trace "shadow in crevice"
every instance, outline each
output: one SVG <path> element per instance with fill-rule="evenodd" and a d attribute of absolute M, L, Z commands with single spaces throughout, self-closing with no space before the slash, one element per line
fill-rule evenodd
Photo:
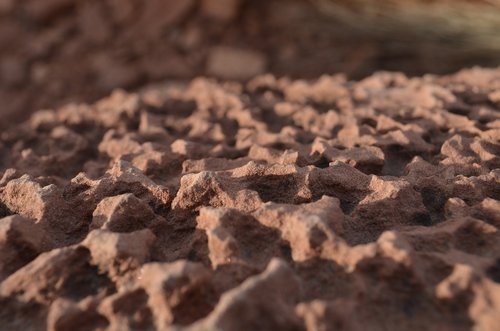
<path fill-rule="evenodd" d="M 47 319 L 48 307 L 34 301 L 27 302 L 11 297 L 0 297 L 0 304 L 0 322 L 1 330 L 4 331 L 33 330 L 45 330 L 46 321 Z M 39 325 L 39 328 L 34 327 Z"/>
<path fill-rule="evenodd" d="M 347 273 L 342 266 L 333 261 L 324 259 L 317 257 L 301 262 L 295 263 L 295 271 L 302 281 L 302 296 L 301 301 L 320 300 L 333 300 L 350 296 L 355 292 L 355 283 L 352 274 Z"/>
<path fill-rule="evenodd" d="M 294 124 L 290 116 L 282 116 L 277 113 L 275 109 L 276 104 L 283 101 L 284 97 L 284 93 L 278 89 L 261 87 L 252 92 L 246 91 L 250 97 L 250 102 L 249 106 L 251 110 L 252 117 L 257 120 L 266 123 L 268 130 L 272 133 L 279 133 L 283 127 Z"/>
<path fill-rule="evenodd" d="M 10 249 L 15 254 L 8 254 L 4 255 L 2 259 L 3 267 L 0 271 L 0 283 L 9 276 L 35 259 L 39 255 L 39 250 L 34 247 L 28 242 L 27 242 L 15 231 L 7 231 L 7 242 L 9 243 Z"/>
<path fill-rule="evenodd" d="M 324 195 L 337 198 L 340 202 L 340 206 L 344 214 L 349 215 L 355 210 L 359 203 L 361 201 L 371 192 L 367 190 L 358 189 L 360 190 L 349 189 L 340 183 L 328 183 L 328 185 L 324 185 L 316 187 L 310 187 L 312 194 L 312 201 L 316 201 L 322 198 Z"/>
<path fill-rule="evenodd" d="M 0 218 L 6 217 L 12 215 L 14 214 L 9 210 L 7 206 L 0 201 Z"/>
<path fill-rule="evenodd" d="M 500 283 L 500 258 L 498 258 L 493 265 L 490 266 L 486 271 L 487 276 L 497 283 Z"/>
<path fill-rule="evenodd" d="M 110 294 L 116 293 L 115 285 L 107 275 L 100 272 L 98 267 L 92 264 L 91 261 L 90 251 L 84 247 L 79 247 L 68 261 L 68 265 L 72 267 L 67 271 L 68 273 L 60 281 L 59 295 L 73 300 L 77 301 L 89 296 L 94 295 L 100 292 Z"/>
<path fill-rule="evenodd" d="M 208 256 L 208 239 L 204 230 L 196 229 L 196 218 L 199 213 L 194 213 L 183 210 L 176 210 L 171 212 L 165 217 L 166 221 L 160 222 L 154 225 L 151 229 L 157 238 L 152 250 L 151 260 L 155 262 L 173 262 L 180 259 L 186 259 L 193 262 L 199 262 L 210 268 L 210 260 Z"/>
<path fill-rule="evenodd" d="M 413 157 L 418 154 L 408 152 L 403 146 L 397 145 L 391 145 L 384 148 L 383 149 L 385 160 L 384 165 L 381 171 L 382 175 L 396 176 L 400 176 L 404 175 L 405 169 L 408 163 L 410 163 Z"/>
<path fill-rule="evenodd" d="M 366 244 L 377 240 L 382 233 L 389 230 L 397 230 L 407 226 L 419 226 L 428 227 L 435 224 L 431 215 L 425 208 L 424 204 L 413 200 L 418 195 L 412 196 L 408 196 L 408 191 L 401 191 L 397 195 L 356 206 L 352 212 L 348 216 L 344 225 L 344 231 L 343 238 L 351 245 Z"/>
<path fill-rule="evenodd" d="M 300 188 L 300 184 L 292 173 L 287 175 L 269 175 L 261 176 L 257 175 L 253 176 L 247 176 L 244 181 L 249 183 L 248 188 L 249 189 L 257 192 L 260 198 L 264 202 L 269 202 L 295 204 L 308 202 L 308 199 L 303 198 L 296 196 Z"/>
<path fill-rule="evenodd" d="M 423 202 L 426 208 L 429 212 L 430 218 L 430 224 L 426 225 L 432 225 L 444 221 L 445 217 L 444 207 L 448 198 L 447 197 L 444 191 L 436 187 L 427 186 L 420 189 L 420 194 Z"/>
<path fill-rule="evenodd" d="M 257 192 L 260 198 L 264 202 L 269 202 L 289 204 L 298 204 L 314 202 L 322 198 L 324 195 L 338 198 L 342 209 L 345 214 L 349 214 L 355 209 L 358 204 L 370 191 L 364 187 L 359 189 L 354 189 L 347 187 L 342 183 L 335 180 L 330 180 L 321 173 L 321 169 L 318 167 L 319 172 L 310 175 L 315 178 L 311 178 L 307 184 L 302 178 L 298 178 L 296 174 L 253 176 L 248 176 L 244 178 L 244 182 L 248 183 L 247 188 Z M 300 193 L 306 187 L 311 192 L 311 196 L 301 196 Z"/>
<path fill-rule="evenodd" d="M 436 298 L 433 291 L 426 290 L 426 286 L 411 269 L 389 258 L 378 257 L 376 258 L 366 258 L 357 263 L 356 272 L 362 282 L 362 288 L 368 289 L 359 294 L 360 302 L 358 306 L 360 316 L 371 316 L 369 323 L 377 330 L 391 330 L 395 329 L 393 324 L 395 320 L 400 321 L 397 330 L 419 330 L 424 329 L 430 324 L 441 330 L 469 330 L 472 324 L 467 312 L 474 296 L 471 292 L 465 291 L 456 295 L 453 299 L 444 301 Z M 452 269 L 448 269 L 443 275 L 448 274 Z"/>

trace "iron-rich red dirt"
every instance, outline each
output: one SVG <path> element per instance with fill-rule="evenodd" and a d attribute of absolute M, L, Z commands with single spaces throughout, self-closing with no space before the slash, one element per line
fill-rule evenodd
<path fill-rule="evenodd" d="M 94 104 L 74 104 L 35 113 L 27 122 L 4 131 L 0 138 L 0 329 L 4 330 L 454 330 L 497 330 L 500 313 L 500 70 L 474 69 L 451 75 L 409 79 L 402 74 L 380 73 L 354 83 L 340 76 L 326 76 L 314 81 L 277 79 L 270 75 L 257 77 L 246 84 L 197 79 L 188 84 L 151 87 L 136 94 L 117 91 Z"/>

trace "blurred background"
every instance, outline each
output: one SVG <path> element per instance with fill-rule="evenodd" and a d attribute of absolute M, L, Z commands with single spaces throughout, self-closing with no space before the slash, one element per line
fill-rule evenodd
<path fill-rule="evenodd" d="M 132 90 L 151 83 L 169 80 L 183 81 L 199 75 L 242 81 L 265 72 L 296 78 L 313 78 L 324 74 L 345 73 L 349 78 L 359 79 L 379 70 L 401 71 L 409 75 L 421 75 L 427 73 L 444 74 L 474 65 L 490 67 L 500 65 L 500 0 L 197 0 L 0 0 L 0 129 L 26 118 L 34 110 L 54 107 L 67 102 L 91 102 L 117 88 Z"/>

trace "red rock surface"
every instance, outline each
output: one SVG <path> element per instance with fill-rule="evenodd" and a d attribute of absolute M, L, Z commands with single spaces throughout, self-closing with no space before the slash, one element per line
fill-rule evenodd
<path fill-rule="evenodd" d="M 245 84 L 197 79 L 186 85 L 152 87 L 136 94 L 118 91 L 94 104 L 75 104 L 35 113 L 27 122 L 3 132 L 0 141 L 0 330 L 484 330 L 497 331 L 500 312 L 500 91 L 500 70 L 478 68 L 443 77 L 408 78 L 401 74 L 379 73 L 356 83 L 339 76 L 325 76 L 315 81 L 296 81 L 261 75 Z M 183 11 L 189 2 L 171 10 Z M 222 19 L 232 16 L 229 9 Z M 42 19 L 47 13 L 35 12 Z"/>

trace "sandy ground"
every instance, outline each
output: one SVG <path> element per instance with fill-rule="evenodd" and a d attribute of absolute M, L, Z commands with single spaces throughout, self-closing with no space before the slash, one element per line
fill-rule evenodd
<path fill-rule="evenodd" d="M 452 75 L 409 79 L 402 74 L 380 73 L 355 83 L 340 76 L 325 76 L 310 82 L 261 76 L 245 84 L 196 79 L 187 84 L 147 88 L 138 94 L 117 91 L 93 104 L 70 104 L 54 110 L 36 112 L 24 125 L 12 126 L 0 135 L 0 269 L 0 330 L 476 330 L 497 331 L 500 313 L 500 70 L 475 68 Z"/>

